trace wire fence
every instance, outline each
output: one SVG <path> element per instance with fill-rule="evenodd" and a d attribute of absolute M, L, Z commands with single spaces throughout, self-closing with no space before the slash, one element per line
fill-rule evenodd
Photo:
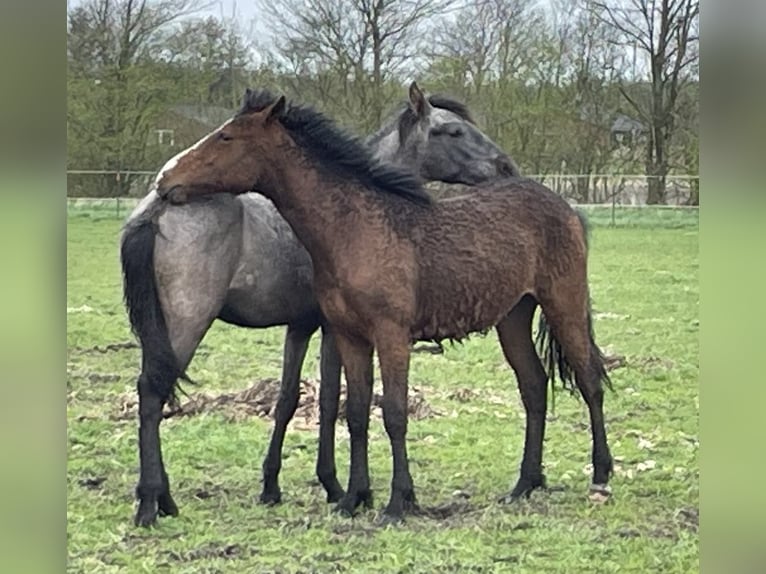
<path fill-rule="evenodd" d="M 535 174 L 526 176 L 539 181 L 580 208 L 592 215 L 600 222 L 616 225 L 622 222 L 645 220 L 656 220 L 684 222 L 696 225 L 698 220 L 699 177 L 694 175 L 667 175 L 663 191 L 664 203 L 660 205 L 647 205 L 647 199 L 650 176 L 635 174 Z M 67 174 L 68 214 L 123 218 L 129 214 L 148 191 L 157 173 L 152 171 L 69 170 Z M 447 197 L 470 192 L 469 186 L 431 183 L 427 186 L 435 197 Z"/>

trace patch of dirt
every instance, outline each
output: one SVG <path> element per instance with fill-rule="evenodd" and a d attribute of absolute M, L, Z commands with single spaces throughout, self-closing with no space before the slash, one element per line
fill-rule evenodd
<path fill-rule="evenodd" d="M 630 361 L 630 366 L 644 370 L 648 370 L 654 368 L 670 369 L 670 368 L 674 367 L 674 363 L 667 359 L 656 356 L 648 356 L 646 357 L 638 357 Z"/>
<path fill-rule="evenodd" d="M 456 390 L 449 393 L 446 397 L 447 399 L 462 403 L 469 402 L 475 399 L 479 396 L 479 393 L 469 388 L 461 388 Z"/>
<path fill-rule="evenodd" d="M 100 373 L 94 372 L 86 375 L 86 377 L 90 382 L 99 383 L 110 383 L 119 381 L 123 378 L 121 375 L 114 373 Z"/>
<path fill-rule="evenodd" d="M 231 421 L 239 421 L 254 417 L 273 419 L 275 407 L 279 396 L 280 380 L 273 378 L 259 380 L 250 387 L 242 391 L 215 395 L 200 393 L 191 394 L 176 407 L 167 406 L 163 418 L 190 416 L 205 413 L 219 412 Z M 298 428 L 311 429 L 318 427 L 319 419 L 319 380 L 300 380 L 299 403 L 294 416 L 292 424 Z M 416 420 L 442 416 L 430 406 L 421 390 L 411 386 L 408 401 L 408 414 L 411 419 Z M 132 393 L 124 396 L 114 417 L 119 420 L 136 418 L 138 410 L 138 396 Z M 373 394 L 371 413 L 382 418 L 382 394 Z M 342 386 L 339 407 L 339 419 L 345 419 L 346 405 L 345 386 Z"/>
<path fill-rule="evenodd" d="M 676 531 L 672 527 L 664 525 L 658 525 L 650 530 L 648 533 L 649 536 L 653 538 L 660 538 L 672 540 L 677 541 L 679 537 Z"/>
<path fill-rule="evenodd" d="M 103 353 L 131 349 L 138 349 L 139 345 L 134 341 L 128 341 L 126 342 L 112 343 L 102 346 L 97 345 L 92 347 L 74 347 L 70 350 L 74 352 L 85 353 Z"/>
<path fill-rule="evenodd" d="M 167 553 L 168 557 L 177 562 L 188 562 L 203 559 L 217 558 L 230 559 L 238 559 L 246 557 L 254 553 L 251 549 L 244 548 L 237 544 L 213 543 L 208 543 L 197 548 L 183 553 L 172 551 Z"/>
<path fill-rule="evenodd" d="M 222 487 L 218 485 L 213 485 L 209 487 L 198 488 L 194 490 L 193 496 L 199 500 L 206 500 L 222 494 L 226 495 L 230 494 L 230 490 L 226 488 Z"/>
<path fill-rule="evenodd" d="M 607 372 L 609 372 L 622 367 L 626 366 L 626 360 L 625 356 L 621 355 L 606 355 L 604 358 L 604 365 Z"/>
<path fill-rule="evenodd" d="M 421 506 L 416 510 L 412 512 L 413 516 L 423 517 L 439 521 L 444 521 L 457 515 L 465 515 L 478 510 L 475 506 L 464 500 L 459 500 L 435 506 Z"/>
<path fill-rule="evenodd" d="M 695 533 L 699 531 L 699 509 L 688 507 L 679 509 L 676 513 L 676 518 L 681 528 L 688 530 Z"/>
<path fill-rule="evenodd" d="M 79 485 L 90 490 L 95 490 L 100 488 L 103 483 L 108 479 L 102 476 L 97 477 L 89 477 L 81 479 L 78 482 Z"/>

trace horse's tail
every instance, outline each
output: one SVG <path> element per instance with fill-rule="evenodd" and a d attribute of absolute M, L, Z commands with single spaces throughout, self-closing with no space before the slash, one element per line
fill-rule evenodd
<path fill-rule="evenodd" d="M 558 377 L 565 389 L 574 391 L 576 387 L 574 379 L 574 369 L 567 359 L 559 342 L 552 333 L 543 313 L 541 312 L 539 317 L 537 334 L 535 342 L 544 368 L 549 379 L 553 384 L 558 370 Z M 587 320 L 591 351 L 591 368 L 594 368 L 601 382 L 612 390 L 612 384 L 606 369 L 604 355 L 596 343 L 593 330 L 591 303 L 588 299 Z M 587 255 L 589 240 L 589 226 L 585 216 L 580 210 L 575 210 L 582 226 Z"/>
<path fill-rule="evenodd" d="M 573 392 L 576 387 L 574 379 L 574 369 L 567 359 L 559 342 L 552 333 L 543 313 L 540 313 L 537 334 L 535 342 L 544 368 L 549 380 L 553 383 L 556 377 L 556 371 L 558 371 L 558 377 L 565 389 Z M 605 357 L 595 341 L 593 329 L 591 308 L 589 301 L 588 310 L 588 327 L 591 351 L 591 368 L 596 369 L 598 377 L 608 388 L 612 389 L 612 383 L 605 366 Z"/>
<path fill-rule="evenodd" d="M 142 214 L 135 217 L 126 224 L 122 235 L 120 252 L 123 277 L 124 300 L 127 309 L 132 331 L 139 340 L 142 351 L 142 376 L 163 401 L 176 402 L 177 379 L 181 378 L 191 382 L 179 364 L 172 347 L 156 284 L 154 257 L 155 240 L 158 229 L 152 217 L 147 214 Z"/>

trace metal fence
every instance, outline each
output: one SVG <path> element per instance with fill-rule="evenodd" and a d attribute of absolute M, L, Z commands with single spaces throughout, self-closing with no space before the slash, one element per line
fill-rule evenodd
<path fill-rule="evenodd" d="M 623 206 L 646 206 L 650 176 L 635 174 L 533 174 L 524 176 L 539 181 L 572 203 L 597 205 L 612 204 Z M 664 206 L 686 206 L 696 204 L 693 198 L 698 197 L 699 175 L 669 175 L 665 177 Z M 465 192 L 468 186 L 457 186 L 434 183 L 429 185 L 439 194 L 450 195 L 456 191 Z"/>
<path fill-rule="evenodd" d="M 67 174 L 68 208 L 69 213 L 89 213 L 120 218 L 126 216 L 147 192 L 157 172 L 134 171 L 69 170 Z M 602 212 L 609 209 L 612 225 L 618 218 L 617 212 L 633 211 L 646 205 L 649 176 L 634 174 L 596 174 L 584 175 L 562 174 L 535 174 L 526 176 L 541 182 L 571 202 L 586 210 Z M 666 177 L 665 194 L 665 205 L 651 205 L 652 210 L 684 209 L 696 211 L 694 196 L 698 197 L 699 177 L 690 175 L 670 175 Z M 427 186 L 436 197 L 449 197 L 470 191 L 468 186 L 431 183 Z M 115 197 L 103 192 L 115 189 L 123 193 Z M 94 188 L 99 191 L 86 193 Z"/>

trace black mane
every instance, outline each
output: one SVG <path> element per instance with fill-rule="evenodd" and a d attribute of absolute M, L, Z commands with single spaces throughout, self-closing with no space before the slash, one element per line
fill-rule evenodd
<path fill-rule="evenodd" d="M 471 114 L 466 105 L 458 101 L 443 95 L 435 94 L 427 97 L 429 102 L 433 107 L 447 110 L 455 114 L 467 122 L 474 125 L 476 124 Z M 404 110 L 400 116 L 398 121 L 398 125 L 400 144 L 405 142 L 410 132 L 418 122 L 418 117 L 415 111 L 407 104 Z"/>
<path fill-rule="evenodd" d="M 428 205 L 433 201 L 425 191 L 416 175 L 409 171 L 375 160 L 367 146 L 358 138 L 339 127 L 336 123 L 312 108 L 289 103 L 279 119 L 280 123 L 290 134 L 292 138 L 324 167 L 341 176 L 352 177 L 360 181 L 365 186 L 387 194 L 399 196 L 415 203 Z M 237 116 L 244 115 L 261 111 L 276 102 L 278 98 L 266 90 L 253 92 L 249 91 Z"/>

